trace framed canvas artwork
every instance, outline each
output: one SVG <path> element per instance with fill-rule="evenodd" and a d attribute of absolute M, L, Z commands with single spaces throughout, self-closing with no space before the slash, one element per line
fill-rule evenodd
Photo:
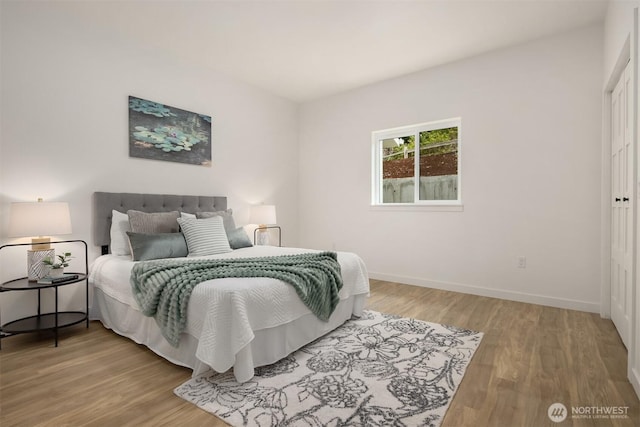
<path fill-rule="evenodd" d="M 212 120 L 210 116 L 196 113 L 136 97 L 129 96 L 129 153 L 131 157 L 184 163 L 207 166 L 211 166 L 212 157 L 211 140 L 211 132 Z"/>

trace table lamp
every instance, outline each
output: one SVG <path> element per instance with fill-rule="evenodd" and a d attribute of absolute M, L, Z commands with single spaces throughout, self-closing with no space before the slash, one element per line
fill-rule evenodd
<path fill-rule="evenodd" d="M 56 235 L 71 234 L 72 232 L 68 202 L 43 202 L 41 198 L 36 202 L 18 202 L 10 204 L 8 237 L 32 237 L 32 249 L 27 251 L 28 281 L 36 281 L 48 274 L 48 267 L 41 262 L 46 258 L 55 259 L 55 250 L 50 248 L 50 235 Z"/>
<path fill-rule="evenodd" d="M 267 224 L 276 224 L 276 207 L 273 205 L 255 205 L 250 207 L 250 224 L 258 224 L 258 244 L 263 245 L 269 245 L 269 235 L 266 228 Z"/>

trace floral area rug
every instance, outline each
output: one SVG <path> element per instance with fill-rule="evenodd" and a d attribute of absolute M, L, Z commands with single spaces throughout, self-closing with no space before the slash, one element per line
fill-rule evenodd
<path fill-rule="evenodd" d="M 233 426 L 435 426 L 440 425 L 449 404 L 482 337 L 478 332 L 365 310 L 363 317 L 350 320 L 339 328 L 274 364 L 256 369 L 254 378 L 244 383 L 237 383 L 232 372 L 221 374 L 209 372 L 191 379 L 174 390 L 178 396 L 215 415 Z"/>

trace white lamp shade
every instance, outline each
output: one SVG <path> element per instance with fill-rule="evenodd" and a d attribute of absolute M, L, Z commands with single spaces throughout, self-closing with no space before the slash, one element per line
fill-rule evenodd
<path fill-rule="evenodd" d="M 251 206 L 250 213 L 250 223 L 263 225 L 270 224 L 277 224 L 276 215 L 276 207 L 273 205 L 255 205 Z"/>
<path fill-rule="evenodd" d="M 71 234 L 72 232 L 68 203 L 64 202 L 19 202 L 10 204 L 9 222 L 8 237 L 22 237 L 45 236 Z"/>

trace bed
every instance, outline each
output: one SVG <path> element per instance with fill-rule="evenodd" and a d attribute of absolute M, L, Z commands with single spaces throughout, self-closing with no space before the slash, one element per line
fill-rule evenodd
<path fill-rule="evenodd" d="M 170 344 L 164 337 L 154 318 L 143 315 L 133 295 L 130 279 L 134 262 L 131 255 L 111 254 L 112 214 L 134 210 L 144 212 L 167 212 L 176 211 L 187 214 L 227 211 L 226 197 L 194 196 L 96 192 L 93 196 L 93 221 L 94 243 L 102 248 L 102 255 L 91 264 L 89 280 L 93 290 L 93 303 L 89 315 L 118 334 L 144 345 L 170 362 L 192 369 L 194 376 L 211 369 L 218 372 L 225 372 L 232 368 L 237 381 L 245 382 L 254 376 L 254 368 L 275 362 L 339 326 L 353 316 L 360 316 L 370 289 L 364 262 L 354 253 L 338 252 L 337 256 L 344 284 L 338 293 L 339 302 L 327 321 L 320 320 L 302 302 L 291 285 L 274 278 L 225 278 L 205 281 L 194 288 L 188 304 L 185 330 L 180 334 L 177 348 Z M 195 259 L 251 258 L 301 254 L 319 252 L 305 249 L 267 246 L 251 246 Z"/>

